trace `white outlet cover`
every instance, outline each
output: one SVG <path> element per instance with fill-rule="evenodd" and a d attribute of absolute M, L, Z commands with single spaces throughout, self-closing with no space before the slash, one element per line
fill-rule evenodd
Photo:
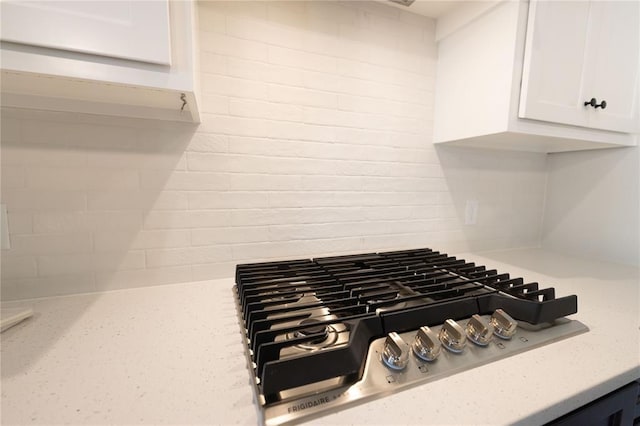
<path fill-rule="evenodd" d="M 465 225 L 474 225 L 477 223 L 477 219 L 479 204 L 477 200 L 467 200 L 465 210 Z"/>
<path fill-rule="evenodd" d="M 10 244 L 8 224 L 7 213 L 7 209 L 5 204 L 0 204 L 0 238 L 1 236 L 0 247 L 2 249 L 10 249 Z"/>

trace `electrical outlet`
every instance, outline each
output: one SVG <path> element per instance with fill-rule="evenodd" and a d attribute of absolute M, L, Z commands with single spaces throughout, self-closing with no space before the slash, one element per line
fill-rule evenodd
<path fill-rule="evenodd" d="M 10 245 L 8 224 L 7 213 L 7 209 L 5 204 L 0 204 L 0 249 L 10 249 Z"/>
<path fill-rule="evenodd" d="M 467 200 L 465 210 L 465 225 L 475 225 L 477 222 L 477 217 L 479 208 L 479 204 L 477 200 Z"/>

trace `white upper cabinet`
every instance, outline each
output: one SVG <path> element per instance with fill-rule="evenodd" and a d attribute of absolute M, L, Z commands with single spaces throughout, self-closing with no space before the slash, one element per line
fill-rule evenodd
<path fill-rule="evenodd" d="M 640 28 L 639 24 L 640 2 L 632 1 L 535 1 L 530 4 L 519 117 L 621 132 L 637 132 L 638 100 L 638 64 L 640 49 Z M 595 99 L 594 105 L 587 104 L 591 99 Z"/>
<path fill-rule="evenodd" d="M 2 39 L 7 41 L 45 47 L 159 64 L 170 65 L 171 61 L 169 30 L 169 12 L 167 0 L 142 1 L 136 0 L 98 1 L 12 1 L 3 0 L 2 13 L 10 18 L 2 20 Z"/>
<path fill-rule="evenodd" d="M 542 1 L 532 0 L 531 5 L 528 1 L 464 2 L 450 14 L 439 19 L 437 28 L 438 50 L 434 129 L 434 142 L 461 145 L 540 152 L 554 152 L 636 145 L 640 119 L 638 106 L 639 92 L 638 82 L 640 42 L 640 1 Z M 595 105 L 587 104 L 593 97 Z"/>
<path fill-rule="evenodd" d="M 195 67 L 197 48 L 197 5 L 192 1 L 144 0 L 93 1 L 12 1 L 2 0 L 0 4 L 0 46 L 2 77 L 2 105 L 15 108 L 24 108 L 192 122 L 200 122 L 197 98 L 197 71 Z"/>

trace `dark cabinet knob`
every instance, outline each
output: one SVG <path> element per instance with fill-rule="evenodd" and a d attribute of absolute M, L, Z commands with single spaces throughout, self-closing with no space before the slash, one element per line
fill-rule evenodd
<path fill-rule="evenodd" d="M 596 109 L 599 108 L 605 109 L 607 105 L 606 101 L 604 99 L 599 105 L 597 102 L 596 98 L 591 98 L 591 100 L 590 101 L 586 101 L 584 102 L 584 106 L 590 106 Z"/>

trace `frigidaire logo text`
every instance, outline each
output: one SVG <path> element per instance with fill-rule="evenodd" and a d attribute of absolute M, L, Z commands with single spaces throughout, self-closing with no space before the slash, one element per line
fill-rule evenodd
<path fill-rule="evenodd" d="M 328 403 L 330 398 L 326 397 L 321 397 L 321 398 L 311 401 L 305 402 L 288 407 L 288 412 L 291 413 L 301 411 L 305 409 L 310 408 L 324 404 Z"/>

